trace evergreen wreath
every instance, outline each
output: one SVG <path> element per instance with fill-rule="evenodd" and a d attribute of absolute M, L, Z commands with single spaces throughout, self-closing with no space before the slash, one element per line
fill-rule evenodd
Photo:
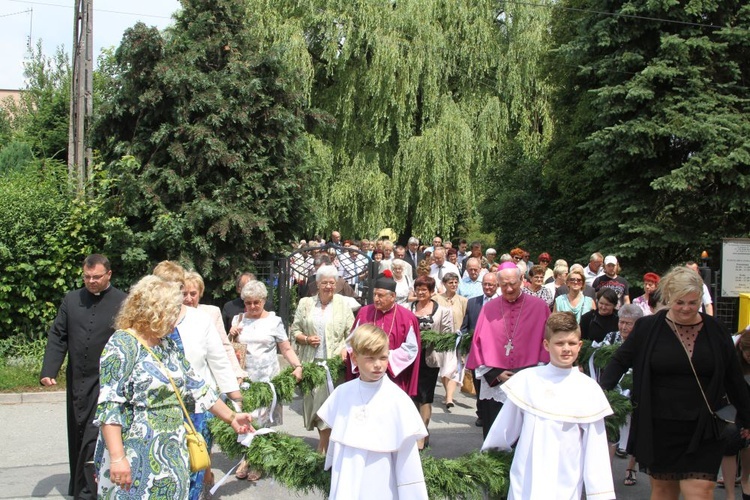
<path fill-rule="evenodd" d="M 219 419 L 210 419 L 209 426 L 215 442 L 229 458 L 245 458 L 252 467 L 260 470 L 289 489 L 306 493 L 315 491 L 327 495 L 330 489 L 330 472 L 324 470 L 325 457 L 314 450 L 300 438 L 279 432 L 256 437 L 248 448 L 237 442 L 237 435 L 230 426 Z M 512 453 L 500 452 L 481 453 L 476 451 L 457 458 L 445 459 L 422 454 L 422 464 L 429 498 L 467 499 L 484 499 L 486 494 L 504 499 L 507 495 Z M 297 387 L 304 395 L 328 382 L 325 368 L 315 363 L 303 363 L 303 378 L 298 384 L 289 366 L 270 381 L 275 387 L 279 404 L 291 402 Z M 271 389 L 267 383 L 253 383 L 248 380 L 241 388 L 243 412 L 271 405 L 273 397 Z M 631 409 L 630 400 L 615 391 L 604 391 L 615 414 L 605 419 L 608 437 L 619 431 Z M 423 347 L 429 346 L 439 351 L 455 350 L 456 335 L 426 331 L 421 333 Z M 344 362 L 339 356 L 325 360 L 334 381 L 344 377 Z M 459 352 L 466 352 L 471 342 L 471 335 L 465 336 L 459 345 Z"/>

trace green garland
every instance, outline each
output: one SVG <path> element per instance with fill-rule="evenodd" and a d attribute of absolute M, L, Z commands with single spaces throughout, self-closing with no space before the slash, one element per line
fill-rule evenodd
<path fill-rule="evenodd" d="M 324 470 L 325 457 L 315 451 L 302 439 L 278 432 L 254 438 L 250 447 L 245 447 L 238 443 L 231 427 L 218 419 L 210 419 L 209 425 L 216 444 L 231 458 L 244 457 L 252 467 L 261 470 L 276 481 L 288 488 L 299 492 L 310 493 L 314 491 L 327 495 L 330 489 L 330 472 Z M 453 459 L 438 459 L 426 454 L 421 457 L 429 498 L 468 499 L 483 499 L 485 491 L 494 497 L 507 495 L 509 473 L 512 455 L 508 453 L 484 453 L 475 452 Z"/>
<path fill-rule="evenodd" d="M 457 335 L 453 333 L 441 333 L 431 330 L 428 330 L 420 332 L 422 347 L 431 347 L 436 351 L 441 352 L 454 351 L 456 348 L 456 341 Z M 472 340 L 473 332 L 461 335 L 461 339 L 458 346 L 459 353 L 463 354 L 468 353 Z"/>
<path fill-rule="evenodd" d="M 632 405 L 629 398 L 614 390 L 612 391 L 604 391 L 606 397 L 613 411 L 613 415 L 605 417 L 605 425 L 608 442 L 615 442 L 619 440 L 619 429 L 626 423 L 628 415 L 632 412 Z"/>
<path fill-rule="evenodd" d="M 209 426 L 215 442 L 228 457 L 233 458 L 244 457 L 252 467 L 261 470 L 289 489 L 307 493 L 314 491 L 327 495 L 330 489 L 330 473 L 323 470 L 325 457 L 314 450 L 301 439 L 279 432 L 255 438 L 249 448 L 238 443 L 236 434 L 230 426 L 219 419 L 210 419 Z M 483 499 L 487 493 L 492 497 L 506 498 L 509 482 L 509 472 L 513 454 L 495 452 L 485 453 L 473 452 L 455 459 L 439 459 L 426 454 L 421 457 L 429 498 L 469 499 Z M 296 387 L 304 394 L 327 383 L 326 368 L 315 363 L 303 363 L 303 378 L 298 384 L 289 366 L 270 381 L 275 387 L 279 404 L 292 401 Z M 630 400 L 614 391 L 604 391 L 615 414 L 605 419 L 608 438 L 615 435 L 631 410 Z M 247 383 L 242 387 L 243 409 L 249 411 L 270 405 L 273 396 L 268 383 Z M 456 335 L 439 334 L 433 331 L 422 332 L 423 346 L 432 346 L 439 350 L 454 350 Z M 340 357 L 325 360 L 334 381 L 342 379 L 344 374 L 344 363 Z M 463 338 L 459 346 L 459 352 L 466 352 L 471 342 L 471 334 Z"/>

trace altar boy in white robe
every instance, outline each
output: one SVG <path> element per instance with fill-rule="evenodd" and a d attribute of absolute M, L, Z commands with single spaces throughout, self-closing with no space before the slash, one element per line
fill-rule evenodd
<path fill-rule="evenodd" d="M 501 386 L 508 398 L 485 439 L 482 450 L 493 449 L 510 450 L 515 444 L 515 451 L 510 474 L 509 500 L 546 500 L 550 499 L 581 500 L 584 486 L 587 499 L 606 500 L 615 498 L 604 418 L 613 413 L 603 392 L 597 383 L 574 367 L 581 345 L 581 333 L 574 315 L 570 311 L 551 314 L 546 324 L 544 346 L 550 355 L 550 364 L 520 371 Z"/>
<path fill-rule="evenodd" d="M 316 414 L 331 428 L 330 445 L 326 456 L 325 469 L 332 470 L 330 500 L 369 500 L 408 499 L 420 500 L 428 498 L 417 442 L 428 434 L 417 409 L 408 395 L 386 376 L 388 365 L 389 337 L 381 328 L 371 324 L 365 324 L 356 328 L 348 339 L 351 360 L 361 376 L 336 388 Z"/>

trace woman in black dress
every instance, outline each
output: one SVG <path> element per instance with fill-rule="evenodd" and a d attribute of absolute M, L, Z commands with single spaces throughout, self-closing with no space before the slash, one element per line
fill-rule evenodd
<path fill-rule="evenodd" d="M 677 500 L 681 493 L 685 499 L 711 499 L 724 445 L 721 436 L 721 425 L 712 414 L 726 394 L 737 409 L 737 426 L 745 429 L 750 421 L 750 399 L 731 338 L 723 326 L 712 317 L 699 313 L 702 297 L 702 280 L 698 274 L 688 268 L 680 267 L 672 270 L 659 284 L 659 290 L 667 308 L 637 321 L 631 334 L 614 355 L 601 376 L 600 383 L 604 389 L 612 389 L 628 368 L 633 367 L 633 387 L 632 398 L 634 409 L 627 451 L 636 457 L 642 472 L 651 475 L 652 499 Z"/>
<path fill-rule="evenodd" d="M 454 330 L 451 309 L 440 306 L 432 297 L 435 290 L 436 283 L 434 278 L 427 276 L 419 276 L 414 283 L 414 291 L 418 300 L 411 303 L 410 309 L 418 319 L 421 332 L 430 330 L 440 333 L 452 335 Z M 427 429 L 431 418 L 435 389 L 440 371 L 440 364 L 446 355 L 440 353 L 432 352 L 432 349 L 423 349 L 420 352 L 418 383 L 417 395 L 413 398 Z M 429 435 L 426 439 L 418 441 L 418 449 L 422 450 L 425 446 L 429 446 Z"/>

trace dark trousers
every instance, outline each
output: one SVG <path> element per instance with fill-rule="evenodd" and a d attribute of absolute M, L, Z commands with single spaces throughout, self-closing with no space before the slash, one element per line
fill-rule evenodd
<path fill-rule="evenodd" d="M 492 425 L 497 417 L 503 405 L 502 403 L 489 399 L 482 400 L 482 412 L 481 416 L 483 423 L 483 438 L 486 438 Z"/>
<path fill-rule="evenodd" d="M 476 413 L 478 418 L 482 419 L 482 413 L 481 408 L 483 404 L 483 400 L 480 399 L 481 380 L 478 377 L 477 379 L 475 370 L 471 370 L 473 381 L 474 387 L 476 392 L 477 404 L 477 408 Z"/>

